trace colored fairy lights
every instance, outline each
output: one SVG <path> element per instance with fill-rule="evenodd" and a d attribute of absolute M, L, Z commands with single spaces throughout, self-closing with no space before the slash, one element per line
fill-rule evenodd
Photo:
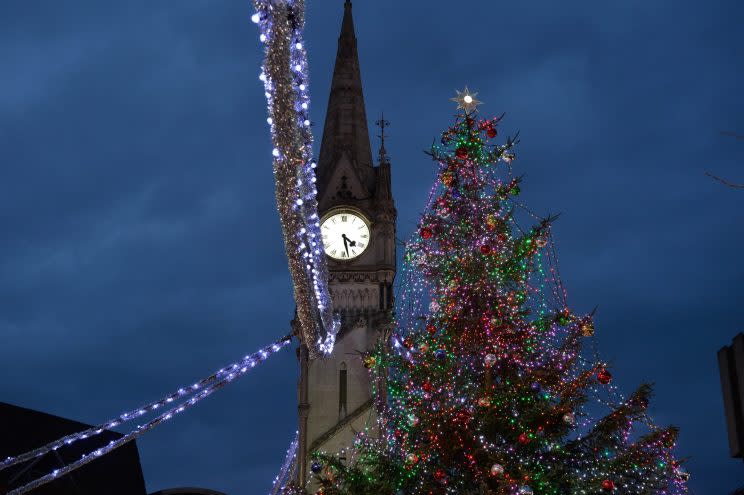
<path fill-rule="evenodd" d="M 679 495 L 687 493 L 687 475 L 673 454 L 678 430 L 654 426 L 646 412 L 653 390 L 645 383 L 626 399 L 617 392 L 608 365 L 586 349 L 595 334 L 594 315 L 575 314 L 568 305 L 565 290 L 560 280 L 551 230 L 554 217 L 540 218 L 520 204 L 521 180 L 511 173 L 516 139 L 507 139 L 505 144 L 494 144 L 501 118 L 480 120 L 476 114 L 477 99 L 466 89 L 454 99 L 463 111 L 429 153 L 437 164 L 437 180 L 416 232 L 406 244 L 396 330 L 390 343 L 363 357 L 374 378 L 385 378 L 387 403 L 380 413 L 381 438 L 362 443 L 348 465 L 321 453 L 316 477 L 322 492 L 337 495 L 441 495 L 475 493 L 498 495 L 586 495 L 590 494 Z M 526 220 L 534 224 L 529 229 L 521 226 Z M 605 407 L 610 413 L 594 418 Z"/>
<path fill-rule="evenodd" d="M 251 18 L 260 28 L 260 41 L 265 44 L 265 59 L 260 76 L 264 85 L 268 106 L 268 122 L 272 136 L 277 206 L 284 235 L 285 247 L 292 279 L 302 340 L 307 345 L 312 356 L 323 356 L 332 352 L 341 321 L 334 315 L 328 281 L 328 273 L 322 245 L 316 195 L 315 163 L 312 156 L 313 139 L 310 127 L 308 81 L 308 63 L 303 41 L 304 17 L 304 0 L 253 0 L 257 12 Z"/>

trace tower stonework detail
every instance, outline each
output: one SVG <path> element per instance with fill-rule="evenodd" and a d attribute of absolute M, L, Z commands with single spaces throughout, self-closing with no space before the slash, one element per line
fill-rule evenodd
<path fill-rule="evenodd" d="M 342 324 L 333 353 L 324 359 L 311 359 L 303 343 L 298 351 L 300 369 L 298 413 L 299 417 L 298 482 L 303 484 L 310 473 L 311 453 L 317 450 L 335 454 L 350 446 L 356 433 L 376 424 L 371 381 L 360 354 L 373 348 L 390 324 L 394 302 L 393 283 L 396 272 L 395 232 L 397 215 L 392 195 L 390 163 L 382 145 L 376 167 L 372 155 L 364 101 L 351 2 L 346 0 L 317 169 L 318 203 L 330 275 L 330 286 L 334 308 L 342 316 Z M 346 222 L 348 216 L 355 230 L 334 230 L 336 220 Z M 354 237 L 357 228 L 366 234 Z"/>

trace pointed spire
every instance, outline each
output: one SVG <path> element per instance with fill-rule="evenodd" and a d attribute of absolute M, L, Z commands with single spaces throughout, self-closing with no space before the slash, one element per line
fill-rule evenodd
<path fill-rule="evenodd" d="M 338 47 L 320 151 L 318 166 L 318 172 L 322 187 L 324 178 L 328 178 L 332 169 L 344 154 L 349 158 L 363 183 L 372 190 L 374 178 L 374 171 L 368 130 L 355 32 L 352 13 L 352 1 L 346 0 L 344 6 L 344 14 L 338 43 Z"/>

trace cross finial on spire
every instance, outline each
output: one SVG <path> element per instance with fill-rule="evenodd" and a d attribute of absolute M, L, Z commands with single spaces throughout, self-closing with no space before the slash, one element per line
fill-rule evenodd
<path fill-rule="evenodd" d="M 379 152 L 379 157 L 380 163 L 387 162 L 388 159 L 387 154 L 385 147 L 385 128 L 390 126 L 390 122 L 384 119 L 384 113 L 381 113 L 381 117 L 380 120 L 376 121 L 376 125 L 382 130 L 378 136 L 381 140 L 381 144 Z"/>

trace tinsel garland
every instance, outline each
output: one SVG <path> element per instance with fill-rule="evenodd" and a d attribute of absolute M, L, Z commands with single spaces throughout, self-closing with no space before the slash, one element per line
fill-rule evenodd
<path fill-rule="evenodd" d="M 340 322 L 334 315 L 328 281 L 328 272 L 322 248 L 315 182 L 315 163 L 312 158 L 312 134 L 310 128 L 307 59 L 302 37 L 305 9 L 303 0 L 253 0 L 257 13 L 251 18 L 261 28 L 260 41 L 265 44 L 265 59 L 260 77 L 264 84 L 267 101 L 270 127 L 273 145 L 275 188 L 277 204 L 294 291 L 301 336 L 312 357 L 318 357 L 332 352 Z"/>
<path fill-rule="evenodd" d="M 116 419 L 90 429 L 64 437 L 32 451 L 13 457 L 9 457 L 0 464 L 0 471 L 16 464 L 36 458 L 79 440 L 92 437 L 101 433 L 106 429 L 139 417 L 164 405 L 172 403 L 175 399 L 194 394 L 191 398 L 164 412 L 147 423 L 138 427 L 122 437 L 83 456 L 78 460 L 43 476 L 9 492 L 8 495 L 21 495 L 63 476 L 122 446 L 184 411 L 239 377 L 245 374 L 274 353 L 291 343 L 291 337 L 287 336 L 260 350 L 194 384 L 186 389 L 182 389 L 160 400 L 121 415 Z"/>

